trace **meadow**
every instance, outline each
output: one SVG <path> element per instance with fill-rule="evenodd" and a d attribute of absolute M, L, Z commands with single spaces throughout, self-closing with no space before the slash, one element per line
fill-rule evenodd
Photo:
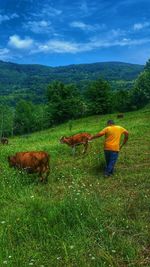
<path fill-rule="evenodd" d="M 150 107 L 138 111 L 126 113 L 124 119 L 116 119 L 116 114 L 89 117 L 74 121 L 70 131 L 68 123 L 26 136 L 10 138 L 9 145 L 0 146 L 0 241 L 0 266 L 19 267 L 33 266 L 42 267 L 127 267 L 150 266 L 150 122 Z M 104 178 L 103 171 L 105 164 L 103 152 L 103 137 L 93 141 L 89 144 L 87 155 L 82 155 L 82 147 L 77 148 L 75 157 L 73 157 L 70 147 L 59 143 L 60 136 L 67 136 L 84 131 L 94 134 L 104 128 L 108 119 L 114 119 L 116 123 L 126 128 L 129 132 L 129 141 L 122 149 L 117 163 L 115 175 L 109 178 Z M 47 184 L 41 184 L 35 174 L 29 175 L 22 171 L 8 167 L 7 157 L 19 151 L 27 151 L 31 150 L 43 150 L 49 153 L 51 157 L 50 163 L 51 169 Z"/>

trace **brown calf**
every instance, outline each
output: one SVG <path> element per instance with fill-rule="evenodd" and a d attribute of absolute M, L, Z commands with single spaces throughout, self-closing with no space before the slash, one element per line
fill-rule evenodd
<path fill-rule="evenodd" d="M 123 118 L 124 116 L 124 114 L 119 114 L 118 113 L 117 118 Z"/>
<path fill-rule="evenodd" d="M 64 136 L 60 138 L 60 142 L 62 143 L 66 143 L 68 145 L 72 147 L 73 154 L 75 154 L 75 147 L 78 145 L 83 144 L 84 146 L 83 154 L 84 153 L 86 153 L 88 147 L 88 143 L 91 136 L 91 134 L 87 133 L 80 133 L 69 137 L 64 137 Z"/>
<path fill-rule="evenodd" d="M 8 158 L 9 166 L 11 167 L 15 167 L 19 169 L 23 169 L 27 171 L 29 173 L 38 173 L 40 177 L 40 181 L 47 181 L 47 178 L 49 174 L 49 154 L 43 151 L 38 151 L 40 152 L 34 151 L 30 151 L 32 152 L 19 152 L 17 153 L 13 156 L 9 156 Z M 44 175 L 45 173 L 45 177 Z"/>
<path fill-rule="evenodd" d="M 1 144 L 4 144 L 2 145 L 7 144 L 8 144 L 8 138 L 4 137 L 2 137 L 1 140 Z"/>

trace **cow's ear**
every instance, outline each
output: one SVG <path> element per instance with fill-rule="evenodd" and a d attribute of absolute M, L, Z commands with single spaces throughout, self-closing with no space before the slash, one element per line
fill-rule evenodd
<path fill-rule="evenodd" d="M 64 138 L 64 136 L 61 136 L 60 138 L 60 142 L 62 142 Z"/>

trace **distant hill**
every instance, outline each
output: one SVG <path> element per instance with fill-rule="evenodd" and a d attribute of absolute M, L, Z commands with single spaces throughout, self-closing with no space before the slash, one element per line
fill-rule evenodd
<path fill-rule="evenodd" d="M 114 88 L 118 82 L 122 81 L 130 87 L 130 83 L 134 80 L 143 69 L 144 67 L 143 65 L 133 64 L 118 62 L 104 62 L 88 64 L 71 65 L 67 66 L 56 67 L 52 67 L 40 65 L 32 65 L 34 64 L 26 65 L 0 61 L 0 96 L 20 95 L 28 97 L 30 96 L 32 97 L 34 96 L 40 100 L 43 96 L 48 84 L 54 80 L 58 80 L 67 83 L 77 83 L 81 90 L 83 90 L 85 85 L 88 81 L 95 80 L 99 77 L 102 77 L 107 80 L 111 82 Z"/>

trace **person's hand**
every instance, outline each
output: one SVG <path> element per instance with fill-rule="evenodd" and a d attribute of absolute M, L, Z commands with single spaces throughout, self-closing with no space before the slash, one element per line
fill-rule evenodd
<path fill-rule="evenodd" d="M 120 145 L 120 151 L 122 149 L 123 145 L 124 144 Z"/>

